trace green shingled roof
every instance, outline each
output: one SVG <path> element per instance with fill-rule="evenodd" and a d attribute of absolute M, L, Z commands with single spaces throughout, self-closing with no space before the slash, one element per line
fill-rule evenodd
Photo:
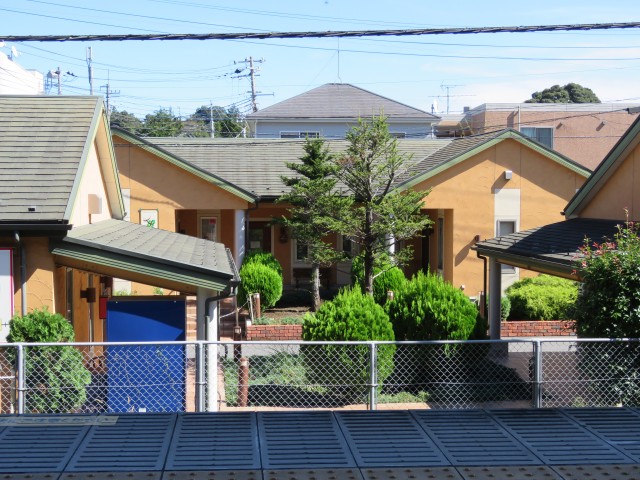
<path fill-rule="evenodd" d="M 0 197 L 0 223 L 17 222 L 66 222 L 65 212 L 71 201 L 79 167 L 86 159 L 102 109 L 103 98 L 84 96 L 0 96 Z"/>
<path fill-rule="evenodd" d="M 123 269 L 155 278 L 166 279 L 217 290 L 223 290 L 232 281 L 238 280 L 233 262 L 223 244 L 114 219 L 110 219 L 93 224 L 72 229 L 64 239 L 51 241 L 51 250 L 53 254 L 72 259 L 85 261 L 104 266 Z"/>

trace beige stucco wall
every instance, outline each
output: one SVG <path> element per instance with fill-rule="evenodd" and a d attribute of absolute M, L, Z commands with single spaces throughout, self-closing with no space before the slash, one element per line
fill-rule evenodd
<path fill-rule="evenodd" d="M 579 213 L 579 217 L 592 218 L 601 218 L 621 220 L 626 220 L 625 209 L 629 211 L 630 219 L 636 221 L 640 220 L 640 144 L 629 153 L 616 170 L 607 180 L 602 187 Z"/>
<path fill-rule="evenodd" d="M 107 199 L 107 194 L 101 170 L 95 141 L 91 146 L 79 185 L 75 202 L 73 206 L 70 221 L 71 225 L 78 226 L 112 218 L 110 205 Z M 89 194 L 97 195 L 101 208 L 100 213 L 96 213 L 90 214 Z"/>
<path fill-rule="evenodd" d="M 55 266 L 48 247 L 49 239 L 44 237 L 40 238 L 22 238 L 26 254 L 26 286 L 27 296 L 26 309 L 27 313 L 35 309 L 47 308 L 52 312 L 57 312 L 56 298 L 54 292 L 54 276 Z M 22 302 L 21 289 L 22 281 L 20 269 L 20 262 L 19 247 L 14 243 L 5 245 L 15 248 L 13 257 L 14 261 L 14 313 L 20 313 L 22 308 Z"/>
<path fill-rule="evenodd" d="M 465 294 L 474 296 L 483 289 L 483 263 L 471 249 L 476 235 L 481 239 L 495 237 L 494 206 L 495 189 L 520 189 L 520 230 L 563 220 L 561 212 L 578 187 L 584 182 L 584 177 L 555 162 L 514 140 L 509 139 L 495 145 L 417 185 L 415 189 L 433 189 L 425 199 L 425 206 L 435 221 L 435 209 L 443 209 L 445 220 L 445 260 L 444 277 L 458 287 L 465 286 Z M 430 240 L 431 265 L 435 265 L 437 250 L 437 232 L 433 233 Z M 504 170 L 512 170 L 512 180 L 504 180 Z"/>
<path fill-rule="evenodd" d="M 249 207 L 249 203 L 233 194 L 199 178 L 140 148 L 118 137 L 114 137 L 114 144 L 120 177 L 121 188 L 131 190 L 130 218 L 132 222 L 139 223 L 140 219 L 139 213 L 140 209 L 159 209 L 159 227 L 165 230 L 176 231 L 175 211 L 183 209 L 210 210 L 233 209 L 245 209 Z M 225 235 L 220 230 L 219 235 Z M 226 227 L 221 224 L 221 229 Z"/>

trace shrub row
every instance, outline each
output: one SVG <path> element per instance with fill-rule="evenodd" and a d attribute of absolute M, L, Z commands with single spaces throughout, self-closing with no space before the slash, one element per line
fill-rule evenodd
<path fill-rule="evenodd" d="M 276 258 L 270 253 L 255 250 L 248 253 L 244 258 L 240 272 L 241 282 L 238 289 L 238 299 L 241 305 L 247 303 L 254 292 L 260 294 L 262 308 L 269 308 L 275 305 L 282 295 L 283 285 L 282 267 Z"/>

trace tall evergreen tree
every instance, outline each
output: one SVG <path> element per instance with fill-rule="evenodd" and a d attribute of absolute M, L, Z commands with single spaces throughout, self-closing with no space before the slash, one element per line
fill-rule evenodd
<path fill-rule="evenodd" d="M 287 167 L 298 175 L 281 177 L 283 182 L 291 190 L 279 198 L 278 202 L 290 204 L 289 217 L 280 218 L 278 222 L 290 230 L 292 235 L 301 251 L 306 251 L 306 259 L 311 264 L 312 294 L 312 309 L 316 312 L 320 305 L 320 267 L 330 265 L 344 257 L 327 240 L 327 236 L 342 229 L 340 219 L 346 217 L 352 203 L 352 198 L 342 196 L 336 189 L 337 180 L 335 175 L 337 168 L 331 159 L 331 155 L 322 139 L 308 139 L 304 145 L 304 154 L 300 159 L 302 163 L 287 163 Z"/>
<path fill-rule="evenodd" d="M 389 266 L 405 264 L 412 256 L 412 251 L 408 248 L 398 248 L 400 242 L 414 237 L 433 221 L 420 212 L 424 198 L 429 192 L 411 190 L 399 192 L 392 188 L 397 176 L 408 168 L 409 156 L 400 154 L 397 149 L 397 140 L 390 135 L 386 120 L 382 115 L 368 121 L 360 120 L 358 125 L 349 131 L 346 136 L 349 146 L 337 159 L 338 177 L 347 189 L 347 194 L 353 198 L 354 206 L 348 216 L 343 218 L 342 230 L 360 247 L 364 268 L 364 287 L 367 293 L 373 294 L 374 267 L 379 266 L 382 274 Z"/>

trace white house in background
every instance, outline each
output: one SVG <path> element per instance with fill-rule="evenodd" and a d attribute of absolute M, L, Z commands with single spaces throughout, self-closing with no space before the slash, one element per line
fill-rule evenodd
<path fill-rule="evenodd" d="M 44 79 L 43 74 L 35 70 L 26 70 L 15 62 L 2 52 L 0 52 L 0 95 L 40 95 L 44 94 Z"/>
<path fill-rule="evenodd" d="M 370 118 L 381 115 L 386 116 L 391 134 L 399 138 L 431 138 L 433 134 L 433 126 L 438 122 L 439 117 L 425 111 L 398 102 L 350 84 L 340 83 L 329 83 L 250 114 L 246 118 L 253 138 L 318 138 L 337 139 L 344 138 L 347 131 L 357 124 L 359 118 Z"/>

